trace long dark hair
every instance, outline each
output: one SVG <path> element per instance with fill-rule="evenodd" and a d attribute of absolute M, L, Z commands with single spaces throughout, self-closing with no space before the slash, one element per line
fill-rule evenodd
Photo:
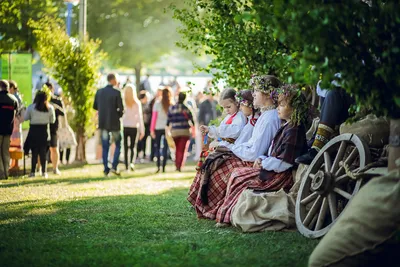
<path fill-rule="evenodd" d="M 169 108 L 171 105 L 171 94 L 172 96 L 171 91 L 169 88 L 170 87 L 165 87 L 162 91 L 162 97 L 161 102 L 163 109 L 166 112 L 164 113 L 168 113 Z"/>
<path fill-rule="evenodd" d="M 45 91 L 41 90 L 37 92 L 33 102 L 35 105 L 35 109 L 42 112 L 47 112 L 49 111 L 48 100 L 49 96 Z"/>

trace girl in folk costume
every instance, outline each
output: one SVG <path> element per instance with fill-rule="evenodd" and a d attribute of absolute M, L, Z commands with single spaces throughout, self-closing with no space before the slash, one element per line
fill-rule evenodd
<path fill-rule="evenodd" d="M 211 168 L 206 168 L 209 173 L 209 178 L 204 180 L 203 174 L 198 172 L 191 187 L 189 192 L 188 201 L 195 207 L 198 217 L 203 218 L 214 219 L 219 208 L 222 205 L 226 191 L 227 182 L 233 170 L 237 168 L 252 166 L 255 160 L 266 152 L 274 135 L 279 128 L 280 124 L 280 120 L 277 113 L 275 104 L 277 95 L 276 92 L 282 83 L 274 76 L 268 75 L 256 76 L 251 79 L 251 84 L 253 91 L 254 101 L 254 105 L 261 109 L 261 114 L 255 125 L 250 138 L 241 143 L 236 143 L 230 147 L 231 152 L 224 156 L 224 160 L 219 164 L 213 164 Z"/>
<path fill-rule="evenodd" d="M 220 106 L 222 106 L 227 115 L 218 127 L 214 126 L 210 126 L 202 125 L 198 128 L 204 137 L 205 145 L 201 153 L 199 162 L 198 163 L 196 169 L 199 172 L 202 167 L 203 163 L 206 159 L 211 151 L 218 146 L 222 146 L 226 147 L 235 142 L 235 141 L 239 136 L 245 125 L 247 120 L 245 116 L 239 109 L 239 103 L 236 102 L 236 91 L 233 89 L 226 89 L 221 93 L 220 102 Z M 210 144 L 207 143 L 208 137 L 209 137 L 215 140 Z"/>
<path fill-rule="evenodd" d="M 239 104 L 241 112 L 247 117 L 247 123 L 244 127 L 239 136 L 233 144 L 226 144 L 226 148 L 232 148 L 235 144 L 239 144 L 244 142 L 250 139 L 253 132 L 254 127 L 260 114 L 257 108 L 255 108 L 253 103 L 254 99 L 251 90 L 242 90 L 236 94 L 236 102 Z"/>
<path fill-rule="evenodd" d="M 227 115 L 218 127 L 214 126 L 209 126 L 201 125 L 200 130 L 203 135 L 208 134 L 209 137 L 215 139 L 219 139 L 223 140 L 217 144 L 221 146 L 226 146 L 235 141 L 239 136 L 243 128 L 246 124 L 247 120 L 244 114 L 239 109 L 238 103 L 236 101 L 236 91 L 233 89 L 225 89 L 221 94 L 220 100 L 220 104 L 223 108 Z"/>
<path fill-rule="evenodd" d="M 253 167 L 235 169 L 230 176 L 227 187 L 228 187 L 224 201 L 217 214 L 216 221 L 224 224 L 217 224 L 218 227 L 231 222 L 231 216 L 232 210 L 244 189 L 250 189 L 268 191 L 277 191 L 281 189 L 287 191 L 293 186 L 292 168 L 297 157 L 306 151 L 307 147 L 306 140 L 306 132 L 304 124 L 307 118 L 309 109 L 306 101 L 300 90 L 295 85 L 284 85 L 280 93 L 279 98 L 278 112 L 280 119 L 285 121 L 281 128 L 277 132 L 267 153 L 256 160 Z"/>

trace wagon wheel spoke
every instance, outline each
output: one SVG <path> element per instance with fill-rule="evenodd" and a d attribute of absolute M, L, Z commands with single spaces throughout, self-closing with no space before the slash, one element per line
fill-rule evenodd
<path fill-rule="evenodd" d="M 317 231 L 321 229 L 323 225 L 325 218 L 328 207 L 328 201 L 326 197 L 324 197 L 322 203 L 321 208 L 318 216 L 317 223 L 315 229 L 315 231 Z"/>
<path fill-rule="evenodd" d="M 328 152 L 324 152 L 324 161 L 325 173 L 330 173 L 330 171 L 332 167 L 332 163 L 331 158 Z"/>
<path fill-rule="evenodd" d="M 358 154 L 357 146 L 352 149 L 352 151 L 348 157 L 342 162 L 344 162 L 343 165 L 345 164 L 349 166 L 350 165 L 351 165 L 356 158 Z M 344 170 L 344 168 L 342 165 L 335 174 L 335 176 L 338 176 L 342 174 Z"/>
<path fill-rule="evenodd" d="M 317 192 L 314 192 L 308 196 L 302 200 L 301 199 L 301 204 L 304 205 L 306 205 L 317 198 L 318 195 Z"/>
<path fill-rule="evenodd" d="M 352 198 L 352 195 L 345 191 L 339 188 L 335 187 L 333 191 L 337 193 L 345 198 L 349 200 Z"/>
<path fill-rule="evenodd" d="M 339 148 L 338 152 L 335 158 L 331 169 L 331 173 L 335 173 L 339 167 L 339 162 L 343 159 L 347 146 L 346 142 L 344 141 L 342 141 Z"/>
<path fill-rule="evenodd" d="M 320 195 L 319 195 L 312 206 L 305 218 L 303 222 L 303 223 L 305 226 L 309 225 L 311 221 L 315 215 L 317 211 L 321 204 L 322 199 Z"/>
<path fill-rule="evenodd" d="M 331 216 L 332 220 L 332 223 L 338 217 L 337 210 L 336 199 L 336 195 L 333 193 L 329 193 L 328 197 L 328 202 Z"/>
<path fill-rule="evenodd" d="M 335 183 L 338 184 L 339 184 L 343 182 L 348 180 L 349 176 L 346 174 L 344 174 L 340 176 L 335 178 Z M 358 172 L 360 169 L 360 167 L 357 168 L 351 171 L 354 173 L 354 172 Z"/>

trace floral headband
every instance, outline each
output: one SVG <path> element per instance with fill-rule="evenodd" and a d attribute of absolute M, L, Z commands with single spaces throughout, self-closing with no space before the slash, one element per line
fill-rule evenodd
<path fill-rule="evenodd" d="M 253 104 L 252 102 L 248 100 L 243 98 L 240 94 L 239 92 L 235 97 L 236 102 L 240 105 L 243 105 L 247 107 L 253 108 Z"/>
<path fill-rule="evenodd" d="M 278 91 L 280 86 L 280 82 L 275 76 L 269 75 L 263 75 L 259 76 L 253 75 L 251 79 L 250 80 L 250 86 L 251 86 L 253 90 L 263 92 L 261 93 L 269 94 L 272 100 L 275 104 L 277 103 Z"/>

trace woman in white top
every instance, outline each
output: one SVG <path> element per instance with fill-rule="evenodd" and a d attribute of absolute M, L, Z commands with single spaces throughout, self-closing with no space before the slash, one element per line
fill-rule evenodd
<path fill-rule="evenodd" d="M 36 93 L 33 104 L 29 105 L 25 114 L 24 119 L 26 121 L 30 120 L 30 126 L 26 140 L 24 144 L 24 150 L 27 155 L 31 149 L 32 153 L 32 160 L 30 177 L 35 177 L 35 170 L 39 156 L 42 172 L 42 177 L 48 178 L 47 169 L 46 151 L 50 140 L 49 125 L 55 122 L 55 111 L 53 106 L 49 103 L 50 97 L 50 92 L 46 87 Z"/>
<path fill-rule="evenodd" d="M 144 136 L 144 125 L 142 111 L 142 107 L 140 101 L 138 100 L 136 90 L 133 85 L 127 84 L 124 90 L 125 113 L 123 117 L 123 125 L 124 147 L 124 157 L 126 170 L 128 170 L 128 163 L 129 163 L 131 170 L 134 170 L 135 149 L 137 142 L 137 135 L 139 131 L 139 139 L 142 139 Z M 128 150 L 130 150 L 130 157 L 128 161 Z M 128 143 L 128 138 L 129 140 L 129 146 Z"/>

